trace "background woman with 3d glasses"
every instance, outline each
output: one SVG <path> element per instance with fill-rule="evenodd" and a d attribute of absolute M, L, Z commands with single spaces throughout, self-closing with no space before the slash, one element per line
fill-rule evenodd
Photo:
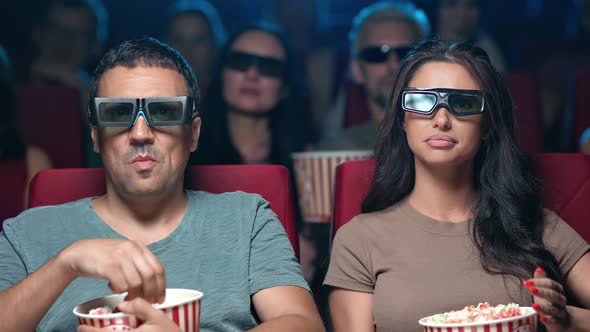
<path fill-rule="evenodd" d="M 203 108 L 203 122 L 199 147 L 192 157 L 193 164 L 227 164 L 268 163 L 290 165 L 289 153 L 302 150 L 308 142 L 308 109 L 292 71 L 290 53 L 282 32 L 277 26 L 265 23 L 261 23 L 244 28 L 232 36 L 221 53 L 221 62 L 212 79 L 207 98 Z"/>
<path fill-rule="evenodd" d="M 506 87 L 484 51 L 467 44 L 450 44 L 435 40 L 420 43 L 403 62 L 391 93 L 389 109 L 380 128 L 375 154 L 376 170 L 368 195 L 363 203 L 363 214 L 354 218 L 339 230 L 334 240 L 330 265 L 324 284 L 331 286 L 330 310 L 336 331 L 422 331 L 417 322 L 419 318 L 483 302 L 494 304 L 518 303 L 524 306 L 532 306 L 540 313 L 540 319 L 549 331 L 567 331 L 590 326 L 590 311 L 581 308 L 590 308 L 590 246 L 557 215 L 541 207 L 539 182 L 533 175 L 514 138 L 512 104 Z"/>

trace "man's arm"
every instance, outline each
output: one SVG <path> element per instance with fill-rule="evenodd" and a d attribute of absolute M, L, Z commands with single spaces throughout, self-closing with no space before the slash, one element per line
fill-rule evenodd
<path fill-rule="evenodd" d="M 165 295 L 165 277 L 164 270 L 157 258 L 152 254 L 146 246 L 134 241 L 103 239 L 89 239 L 75 242 L 69 246 L 37 270 L 14 285 L 0 292 L 0 302 L 4 308 L 0 312 L 0 319 L 3 323 L 3 332 L 10 332 L 33 331 L 59 296 L 73 280 L 79 277 L 101 278 L 109 281 L 109 287 L 116 293 L 129 292 L 128 300 L 141 296 L 150 302 L 163 302 Z"/>
<path fill-rule="evenodd" d="M 75 278 L 63 265 L 61 261 L 56 257 L 26 278 L 11 287 L 0 292 L 0 302 L 3 308 L 0 312 L 0 321 L 2 321 L 3 331 L 10 332 L 34 331 L 40 321 L 63 291 Z"/>
<path fill-rule="evenodd" d="M 323 324 L 312 297 L 310 293 L 305 289 L 297 286 L 279 286 L 265 289 L 253 294 L 252 301 L 255 309 L 262 322 L 260 325 L 250 331 L 254 332 L 273 331 L 325 331 Z"/>

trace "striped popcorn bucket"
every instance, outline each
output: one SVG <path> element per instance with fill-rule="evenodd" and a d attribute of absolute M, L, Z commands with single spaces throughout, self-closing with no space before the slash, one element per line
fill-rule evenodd
<path fill-rule="evenodd" d="M 185 332 L 198 332 L 199 328 L 202 293 L 196 290 L 182 289 L 166 289 L 166 298 L 165 303 L 154 306 L 161 310 Z M 126 294 L 116 294 L 93 300 L 80 305 L 74 308 L 73 312 L 77 317 L 80 325 L 87 325 L 117 331 L 130 331 L 142 324 L 142 320 L 134 316 L 123 313 L 118 313 L 99 315 L 89 315 L 89 310 L 105 306 L 115 307 L 124 300 Z"/>
<path fill-rule="evenodd" d="M 331 218 L 335 169 L 337 165 L 348 160 L 364 159 L 372 157 L 372 151 L 368 150 L 359 150 L 357 151 L 333 151 L 307 152 L 295 153 L 290 156 L 293 158 L 298 198 L 304 221 L 312 223 L 329 223 Z"/>
<path fill-rule="evenodd" d="M 530 307 L 521 307 L 521 309 L 524 314 L 520 316 L 484 322 L 460 323 L 447 324 L 441 323 L 432 323 L 431 316 L 420 319 L 418 323 L 422 326 L 424 332 L 537 332 L 537 313 Z"/>

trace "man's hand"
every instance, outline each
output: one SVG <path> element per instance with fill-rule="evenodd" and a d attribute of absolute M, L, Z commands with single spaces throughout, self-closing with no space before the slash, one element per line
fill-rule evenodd
<path fill-rule="evenodd" d="M 153 308 L 151 304 L 141 298 L 137 298 L 131 301 L 122 302 L 118 306 L 121 312 L 134 315 L 144 321 L 144 323 L 133 331 L 142 332 L 181 332 L 180 328 L 172 321 L 160 310 Z M 78 332 L 95 332 L 104 331 L 104 329 L 99 329 L 94 327 L 82 325 L 78 328 Z"/>
<path fill-rule="evenodd" d="M 98 239 L 88 239 L 75 242 L 60 253 L 58 258 L 75 277 L 103 278 L 109 281 L 109 286 L 114 293 L 128 292 L 127 301 L 140 297 L 151 303 L 164 303 L 166 286 L 164 269 L 155 255 L 144 245 L 138 242 L 130 240 Z"/>

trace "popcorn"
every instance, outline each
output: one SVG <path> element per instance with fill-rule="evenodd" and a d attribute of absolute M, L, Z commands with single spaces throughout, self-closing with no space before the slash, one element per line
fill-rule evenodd
<path fill-rule="evenodd" d="M 444 312 L 446 313 L 434 315 L 431 319 L 433 323 L 460 323 L 483 322 L 519 316 L 523 314 L 520 309 L 519 304 L 511 303 L 507 305 L 498 305 L 494 307 L 487 303 L 480 303 L 476 306 L 466 306 L 463 310 Z"/>
<path fill-rule="evenodd" d="M 88 314 L 91 315 L 105 315 L 110 314 L 114 311 L 113 310 L 110 306 L 106 305 L 107 306 L 100 307 L 93 309 L 90 310 Z"/>

